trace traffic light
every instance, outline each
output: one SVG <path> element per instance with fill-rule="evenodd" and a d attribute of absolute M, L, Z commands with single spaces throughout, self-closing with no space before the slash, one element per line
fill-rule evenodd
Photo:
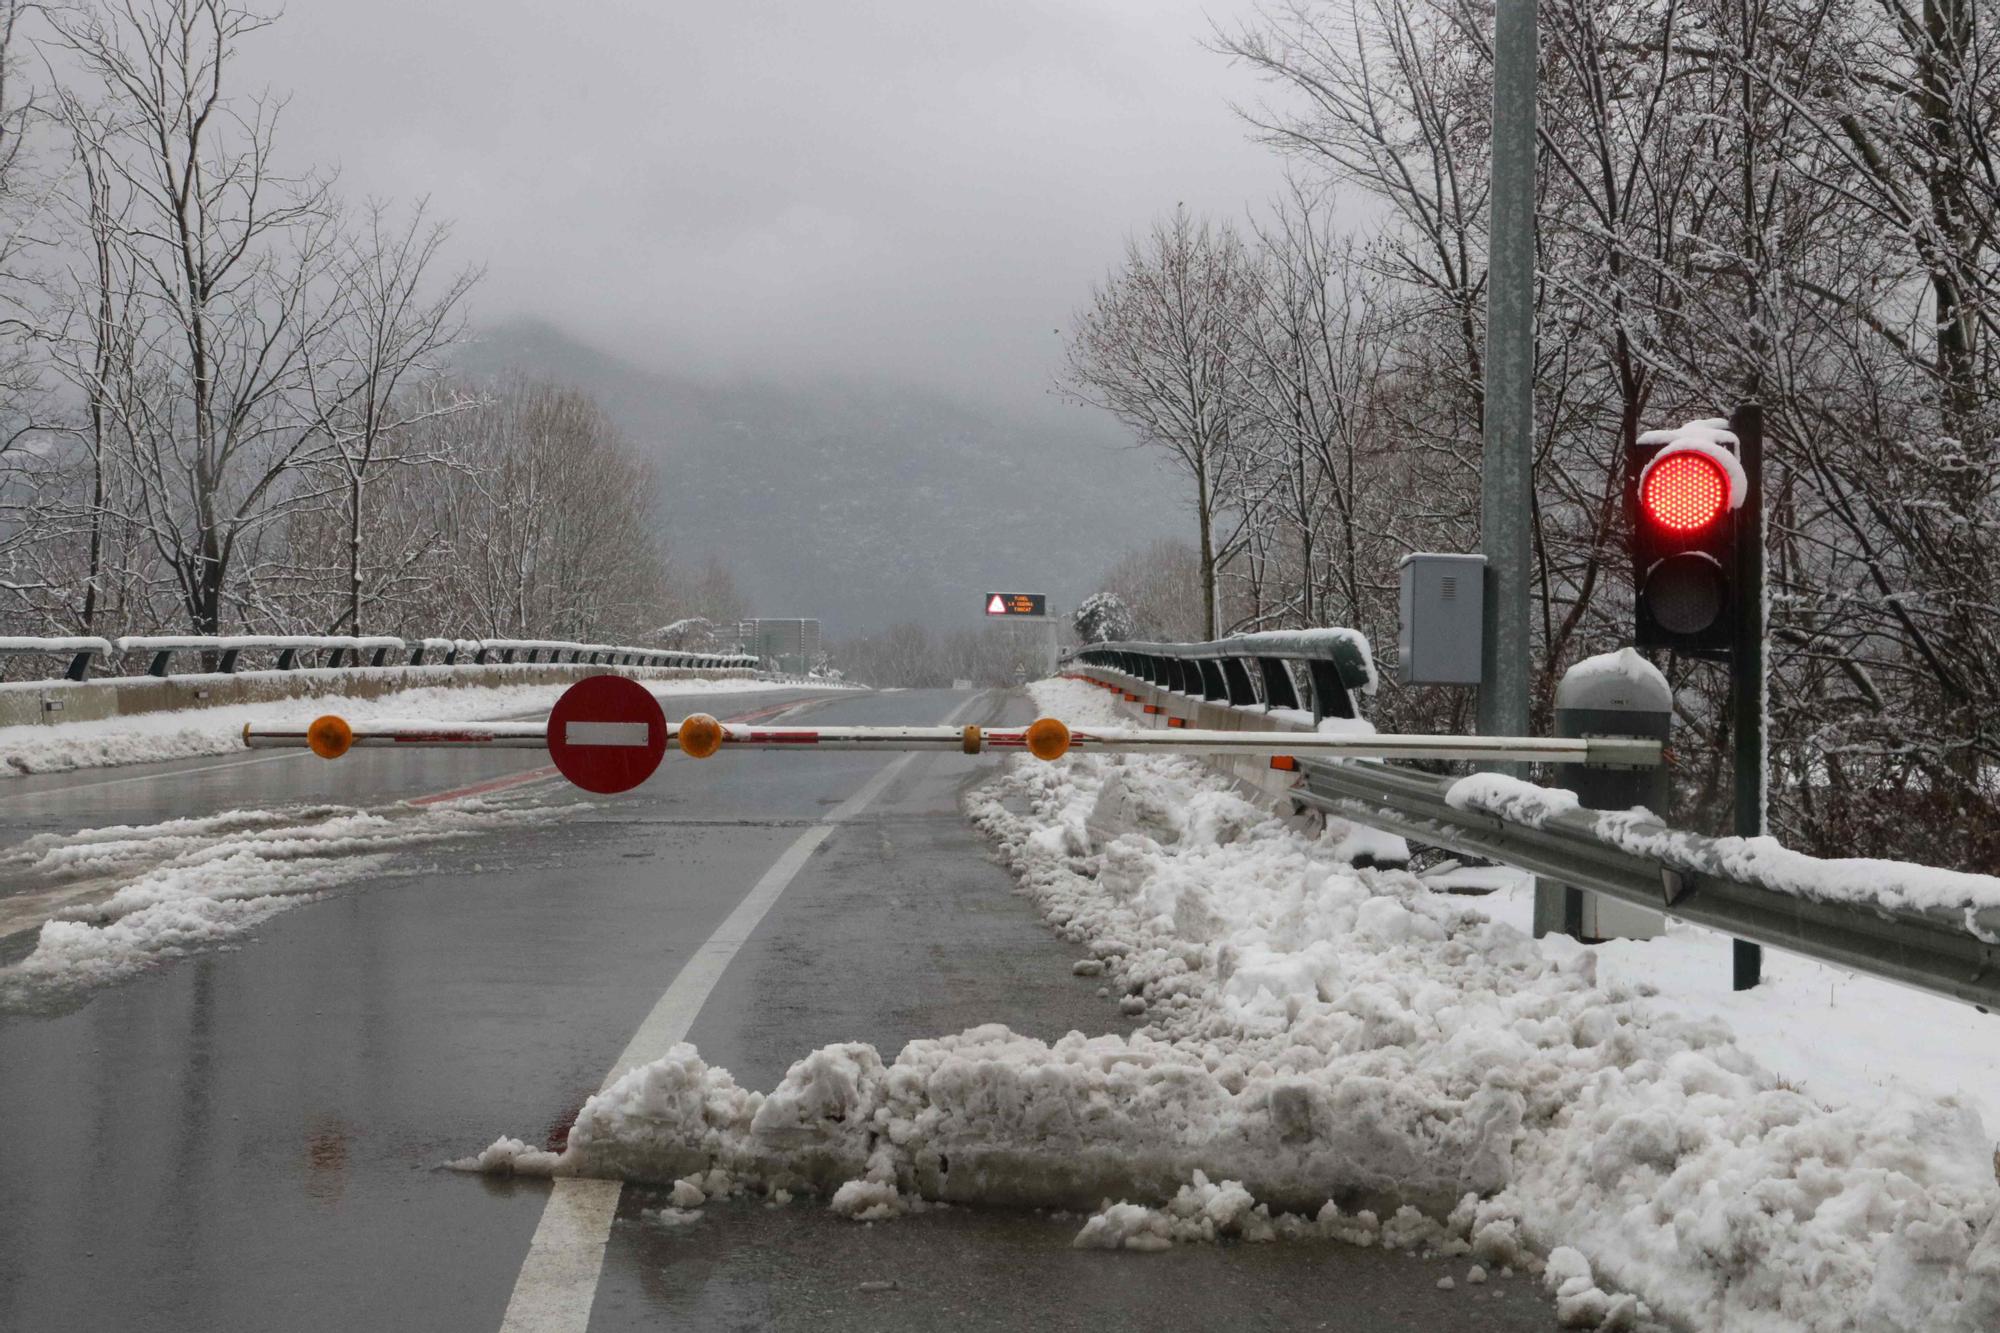
<path fill-rule="evenodd" d="M 1718 423 L 1701 422 L 1676 431 L 1648 432 L 1627 453 L 1626 499 L 1631 522 L 1635 588 L 1635 642 L 1640 647 L 1665 648 L 1693 656 L 1728 658 L 1735 640 L 1737 512 L 1746 498 L 1747 484 L 1735 451 L 1736 439 Z"/>

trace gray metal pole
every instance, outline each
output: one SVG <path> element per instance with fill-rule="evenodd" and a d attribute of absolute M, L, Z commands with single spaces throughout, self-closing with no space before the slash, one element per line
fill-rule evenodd
<path fill-rule="evenodd" d="M 1529 589 L 1532 507 L 1534 329 L 1537 30 L 1537 0 L 1498 0 L 1495 28 L 1495 79 L 1482 471 L 1481 534 L 1486 563 L 1486 625 L 1478 715 L 1481 732 L 1522 736 L 1529 727 L 1530 620 Z"/>
<path fill-rule="evenodd" d="M 1767 687 L 1766 650 L 1767 618 L 1762 409 L 1757 403 L 1740 404 L 1730 418 L 1749 492 L 1737 517 L 1735 570 L 1735 627 L 1731 686 L 1734 741 L 1734 831 L 1738 836 L 1758 837 L 1768 832 Z M 1741 940 L 1733 941 L 1733 990 L 1754 988 L 1761 979 L 1762 945 Z"/>

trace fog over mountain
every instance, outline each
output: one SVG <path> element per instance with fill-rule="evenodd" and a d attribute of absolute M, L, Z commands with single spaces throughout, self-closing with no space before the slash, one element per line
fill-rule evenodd
<path fill-rule="evenodd" d="M 1256 0 L 1027 0 L 992 7 L 870 0 L 835 5 L 781 4 L 565 6 L 507 0 L 465 5 L 343 0 L 296 6 L 244 47 L 256 74 L 283 95 L 287 159 L 336 167 L 349 198 L 423 199 L 454 226 L 450 257 L 485 268 L 471 307 L 488 341 L 463 363 L 577 381 L 658 457 L 676 556 L 697 566 L 710 551 L 729 564 L 760 611 L 822 615 L 835 635 L 920 617 L 947 631 L 990 583 L 1029 583 L 1071 602 L 1120 551 L 1185 524 L 1173 490 L 1107 421 L 1047 397 L 1072 316 L 1119 257 L 1125 238 L 1181 204 L 1206 217 L 1237 218 L 1280 192 L 1281 168 L 1230 107 L 1260 97 L 1259 81 L 1202 43 L 1255 11 Z"/>
<path fill-rule="evenodd" d="M 491 329 L 459 357 L 462 368 L 476 376 L 519 374 L 571 383 L 592 395 L 658 469 L 667 542 L 675 559 L 697 568 L 712 554 L 730 569 L 757 615 L 819 617 L 831 638 L 863 633 L 909 619 L 940 630 L 981 624 L 980 596 L 989 589 L 1046 590 L 1063 610 L 1091 591 L 1107 566 L 1126 550 L 1188 526 L 1177 491 L 1155 455 L 1134 450 L 1129 436 L 1099 413 L 1053 401 L 1014 412 L 849 377 L 818 388 L 710 381 L 642 368 L 540 322 L 513 322 Z"/>

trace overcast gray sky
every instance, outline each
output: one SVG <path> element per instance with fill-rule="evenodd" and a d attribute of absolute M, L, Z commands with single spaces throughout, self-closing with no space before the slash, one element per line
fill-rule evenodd
<path fill-rule="evenodd" d="M 1247 14 L 1248 0 L 477 0 L 295 0 L 280 23 L 245 47 L 242 74 L 294 93 L 284 136 L 288 151 L 339 165 L 348 195 L 428 196 L 457 226 L 457 253 L 490 269 L 477 305 L 483 320 L 538 314 L 641 362 L 716 375 L 796 380 L 848 374 L 882 376 L 1023 404 L 1039 399 L 1059 356 L 1058 328 L 1116 257 L 1124 236 L 1176 204 L 1233 217 L 1275 193 L 1280 166 L 1228 110 L 1257 93 L 1248 76 L 1199 46 L 1209 20 Z"/>

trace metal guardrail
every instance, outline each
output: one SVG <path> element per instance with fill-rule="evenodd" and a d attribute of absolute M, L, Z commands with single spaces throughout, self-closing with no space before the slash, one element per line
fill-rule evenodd
<path fill-rule="evenodd" d="M 1234 705 L 1303 710 L 1309 705 L 1313 718 L 1358 716 L 1354 693 L 1373 693 L 1376 679 L 1371 646 L 1365 635 L 1348 628 L 1251 633 L 1204 643 L 1185 644 L 1117 641 L 1088 645 L 1073 652 L 1067 660 L 1118 669 L 1151 684 L 1200 699 Z M 1300 683 L 1289 667 L 1294 662 L 1304 667 L 1307 689 L 1302 699 Z"/>
<path fill-rule="evenodd" d="M 1426 844 L 1485 858 L 1673 916 L 1697 925 L 1964 1001 L 1988 1011 L 2000 1006 L 2000 907 L 1968 904 L 1953 908 L 1892 907 L 1815 898 L 1751 872 L 1738 839 L 1713 839 L 1619 813 L 1585 810 L 1547 813 L 1538 826 L 1482 810 L 1454 808 L 1445 797 L 1454 780 L 1392 770 L 1375 763 L 1305 761 L 1295 798 L 1310 806 Z M 2000 890 L 2000 879 L 1966 876 Z M 1894 875 L 1893 863 L 1884 863 L 1884 877 Z"/>
<path fill-rule="evenodd" d="M 244 652 L 275 653 L 275 670 L 288 671 L 308 667 L 553 663 L 670 667 L 686 669 L 756 669 L 757 657 L 566 641 L 495 639 L 404 639 L 382 636 L 239 635 L 235 636 L 128 636 L 113 640 L 91 637 L 0 637 L 0 656 L 56 656 L 70 659 L 61 678 L 73 681 L 89 680 L 93 667 L 132 659 L 146 661 L 145 676 L 168 677 L 176 654 L 201 653 L 213 664 L 204 669 L 228 675 L 238 673 Z"/>

